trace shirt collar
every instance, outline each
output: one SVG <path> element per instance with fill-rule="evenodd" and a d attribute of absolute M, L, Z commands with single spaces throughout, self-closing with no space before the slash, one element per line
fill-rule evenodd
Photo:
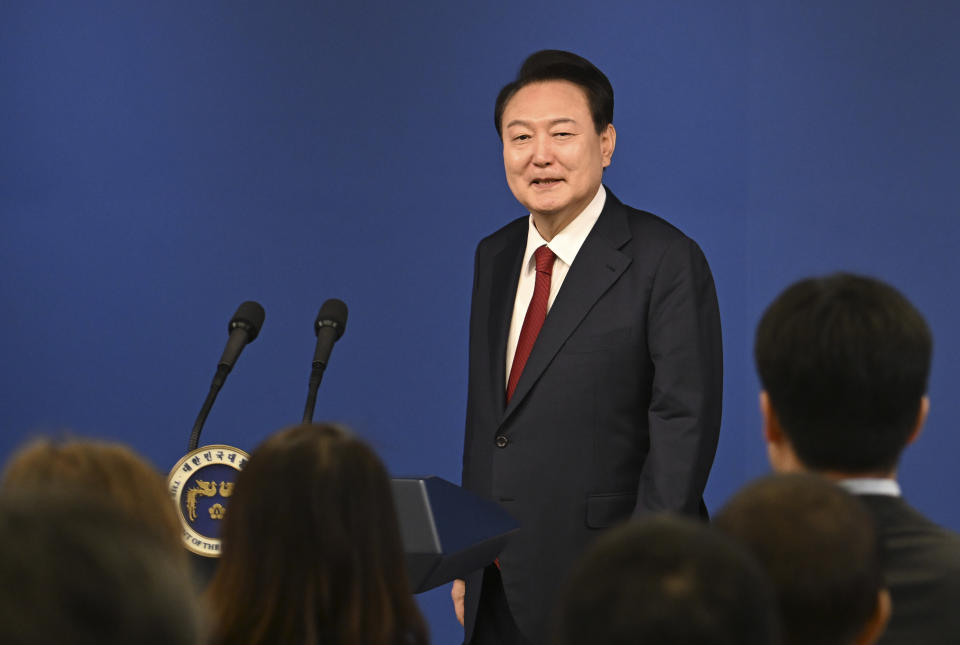
<path fill-rule="evenodd" d="M 581 213 L 576 217 L 548 243 L 542 237 L 534 224 L 532 214 L 528 219 L 528 238 L 522 266 L 527 270 L 532 270 L 532 258 L 536 249 L 543 245 L 547 245 L 559 259 L 567 265 L 571 266 L 582 245 L 598 219 L 605 203 L 606 195 L 605 187 L 601 184 L 596 195 Z"/>
<path fill-rule="evenodd" d="M 901 490 L 897 480 L 886 478 L 847 478 L 838 481 L 838 484 L 852 494 L 861 495 L 882 495 L 896 497 L 901 497 Z"/>

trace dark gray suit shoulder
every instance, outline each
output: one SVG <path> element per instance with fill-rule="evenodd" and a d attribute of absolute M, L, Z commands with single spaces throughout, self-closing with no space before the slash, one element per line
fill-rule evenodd
<path fill-rule="evenodd" d="M 906 502 L 903 498 L 881 495 L 863 495 L 858 496 L 873 514 L 879 533 L 886 544 L 899 548 L 913 548 L 922 546 L 938 553 L 960 570 L 960 535 L 935 523 Z"/>
<path fill-rule="evenodd" d="M 679 228 L 659 216 L 649 212 L 624 205 L 611 194 L 609 196 L 622 208 L 627 217 L 628 224 L 634 233 L 668 241 L 688 237 Z"/>
<path fill-rule="evenodd" d="M 495 251 L 510 245 L 522 242 L 525 246 L 528 217 L 520 217 L 510 222 L 496 231 L 481 239 L 477 246 L 477 252 L 479 253 L 484 250 L 488 250 Z"/>
<path fill-rule="evenodd" d="M 881 645 L 955 643 L 960 637 L 960 612 L 955 611 L 960 599 L 960 535 L 934 523 L 901 498 L 881 495 L 861 495 L 860 499 L 869 509 L 875 520 L 881 540 L 884 574 L 893 602 L 893 614 L 885 634 L 880 641 Z"/>

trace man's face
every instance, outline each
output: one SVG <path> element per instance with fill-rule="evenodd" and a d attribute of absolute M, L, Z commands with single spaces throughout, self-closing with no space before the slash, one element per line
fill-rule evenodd
<path fill-rule="evenodd" d="M 597 134 L 585 92 L 578 86 L 570 82 L 557 80 L 532 83 L 519 90 L 506 104 L 502 118 L 503 154 L 507 182 L 516 199 L 533 213 L 535 223 L 546 222 L 555 234 L 583 210 L 596 194 L 601 184 L 603 169 L 609 165 L 615 144 L 615 132 L 612 125 L 608 125 L 601 134 Z"/>

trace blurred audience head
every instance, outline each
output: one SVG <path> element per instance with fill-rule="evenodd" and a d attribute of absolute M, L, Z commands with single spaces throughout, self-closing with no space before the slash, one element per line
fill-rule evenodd
<path fill-rule="evenodd" d="M 556 642 L 560 645 L 633 645 L 640 643 L 699 645 L 766 645 L 780 643 L 776 605 L 770 584 L 757 562 L 741 545 L 703 524 L 692 520 L 663 515 L 622 525 L 601 536 L 574 568 L 567 582 L 557 614 Z"/>
<path fill-rule="evenodd" d="M 841 273 L 802 280 L 788 287 L 764 312 L 755 336 L 755 360 L 762 386 L 761 405 L 771 461 L 778 471 L 814 470 L 846 475 L 892 476 L 903 448 L 917 435 L 929 408 L 926 393 L 932 350 L 932 335 L 922 315 L 898 290 L 876 279 Z"/>
<path fill-rule="evenodd" d="M 729 501 L 713 520 L 717 528 L 743 543 L 758 559 L 773 583 L 780 608 L 785 645 L 868 645 L 881 636 L 890 612 L 890 599 L 882 581 L 880 556 L 877 533 L 871 516 L 855 497 L 825 478 L 810 474 L 790 474 L 766 477 L 746 486 Z"/>
<path fill-rule="evenodd" d="M 212 613 L 213 644 L 241 643 L 253 645 L 271 643 L 309 644 L 348 643 L 359 645 L 426 644 L 427 628 L 411 595 L 390 481 L 382 462 L 366 444 L 334 425 L 305 424 L 277 432 L 256 448 L 238 479 L 222 528 L 222 556 L 218 571 L 207 593 Z"/>
<path fill-rule="evenodd" d="M 186 561 L 186 553 L 180 540 L 182 531 L 173 500 L 166 489 L 164 477 L 143 458 L 123 444 L 104 441 L 81 439 L 54 440 L 42 438 L 23 445 L 7 462 L 0 484 L 3 490 L 93 497 L 117 509 L 156 533 L 171 550 Z"/>
<path fill-rule="evenodd" d="M 198 616 L 199 601 L 185 567 L 158 535 L 124 511 L 88 498 L 46 491 L 38 494 L 13 491 L 0 494 L 0 641 L 6 645 L 35 645 L 42 642 L 63 645 L 194 645 L 200 643 Z"/>

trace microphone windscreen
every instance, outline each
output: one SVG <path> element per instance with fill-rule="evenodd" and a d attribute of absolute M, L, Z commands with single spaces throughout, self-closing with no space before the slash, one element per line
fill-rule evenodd
<path fill-rule="evenodd" d="M 319 333 L 320 328 L 326 326 L 333 327 L 336 331 L 336 339 L 338 339 L 344 334 L 348 313 L 347 307 L 344 302 L 338 299 L 329 299 L 323 303 L 320 309 L 315 322 L 315 333 Z"/>
<path fill-rule="evenodd" d="M 228 333 L 238 327 L 242 327 L 246 329 L 248 333 L 248 343 L 253 341 L 257 337 L 265 319 L 265 310 L 260 304 L 254 301 L 246 301 L 241 304 L 236 311 L 228 326 Z"/>

